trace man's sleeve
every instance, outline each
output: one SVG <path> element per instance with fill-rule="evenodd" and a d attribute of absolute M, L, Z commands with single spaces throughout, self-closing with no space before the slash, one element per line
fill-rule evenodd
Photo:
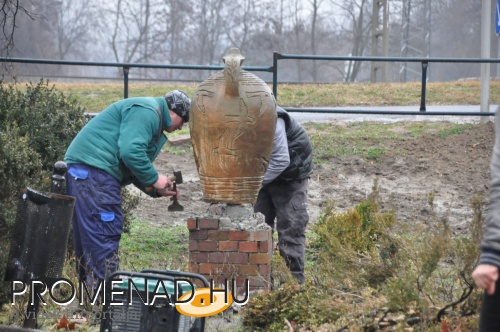
<path fill-rule="evenodd" d="M 273 143 L 273 147 L 271 157 L 269 163 L 268 168 L 264 176 L 263 183 L 264 185 L 272 181 L 276 178 L 289 166 L 290 162 L 290 158 L 288 150 L 288 145 L 286 135 L 286 131 L 284 119 L 278 118 L 276 126 L 276 130 Z"/>
<path fill-rule="evenodd" d="M 482 250 L 480 257 L 480 264 L 491 264 L 500 267 L 500 112 L 497 111 L 495 119 L 495 140 L 490 167 L 491 180 L 489 209 L 486 220 L 486 224 L 484 230 L 484 234 L 481 246 Z"/>

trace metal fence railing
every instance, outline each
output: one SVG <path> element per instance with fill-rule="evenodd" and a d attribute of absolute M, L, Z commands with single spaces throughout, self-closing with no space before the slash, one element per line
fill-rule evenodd
<path fill-rule="evenodd" d="M 446 115 L 469 116 L 492 116 L 495 112 L 426 112 L 426 93 L 427 73 L 428 63 L 500 63 L 500 59 L 466 58 L 419 58 L 385 57 L 345 56 L 326 56 L 294 54 L 285 54 L 274 52 L 272 66 L 243 66 L 242 69 L 249 71 L 271 72 L 273 77 L 272 84 L 272 89 L 276 99 L 278 98 L 278 64 L 280 60 L 308 60 L 331 61 L 352 61 L 385 62 L 417 62 L 421 64 L 422 69 L 420 103 L 420 107 L 419 111 L 411 112 L 406 111 L 374 110 L 330 108 L 300 108 L 284 107 L 288 112 L 335 113 L 369 114 L 416 115 Z M 122 68 L 123 74 L 124 94 L 124 98 L 128 98 L 129 73 L 131 68 L 175 69 L 188 70 L 223 70 L 224 66 L 192 65 L 163 64 L 127 63 L 93 62 L 58 60 L 52 60 L 20 58 L 0 58 L 0 62 L 13 63 L 77 66 L 110 67 L 115 67 Z"/>
<path fill-rule="evenodd" d="M 36 59 L 14 58 L 0 58 L 0 62 L 22 63 L 33 64 L 59 65 L 74 66 L 110 67 L 115 67 L 122 68 L 123 72 L 124 94 L 124 98 L 128 98 L 128 94 L 129 72 L 131 68 L 141 68 L 164 69 L 202 70 L 220 70 L 224 69 L 224 66 L 185 65 L 171 64 L 156 64 L 134 63 L 122 63 L 100 62 L 69 61 L 65 60 L 52 60 Z M 272 72 L 272 67 L 241 67 L 245 70 L 250 71 L 255 71 Z"/>
<path fill-rule="evenodd" d="M 377 57 L 355 56 L 326 56 L 312 55 L 290 54 L 285 54 L 274 52 L 273 61 L 273 92 L 277 100 L 278 72 L 278 64 L 279 60 L 309 60 L 332 61 L 358 61 L 381 62 L 416 62 L 421 63 L 422 70 L 421 85 L 420 108 L 418 112 L 377 110 L 368 111 L 366 110 L 347 110 L 328 108 L 301 108 L 299 112 L 330 113 L 376 114 L 409 115 L 434 115 L 483 116 L 492 116 L 495 112 L 426 112 L 426 95 L 427 69 L 429 63 L 500 63 L 500 59 L 466 58 L 415 58 L 393 57 Z M 286 108 L 290 112 L 298 112 L 298 108 Z"/>

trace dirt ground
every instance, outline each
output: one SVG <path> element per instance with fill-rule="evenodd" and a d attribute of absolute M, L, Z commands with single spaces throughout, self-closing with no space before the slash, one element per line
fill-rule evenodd
<path fill-rule="evenodd" d="M 435 135 L 404 141 L 387 141 L 385 147 L 386 153 L 377 161 L 363 159 L 357 156 L 344 156 L 335 158 L 329 163 L 317 165 L 310 181 L 309 190 L 309 204 L 310 224 L 314 223 L 318 218 L 327 201 L 332 200 L 340 210 L 350 209 L 370 193 L 375 178 L 378 179 L 382 208 L 396 211 L 398 220 L 409 223 L 429 220 L 430 214 L 435 213 L 438 218 L 447 218 L 455 231 L 463 230 L 472 213 L 470 202 L 473 195 L 482 195 L 484 203 L 488 201 L 489 175 L 489 166 L 494 139 L 494 127 L 492 123 L 485 123 L 459 134 L 449 136 L 444 140 Z M 172 174 L 174 169 L 181 170 L 184 183 L 178 186 L 181 193 L 179 201 L 186 209 L 182 212 L 168 212 L 168 206 L 171 202 L 167 199 L 152 199 L 143 194 L 139 205 L 133 213 L 142 220 L 166 226 L 185 225 L 188 217 L 202 217 L 207 210 L 209 203 L 204 202 L 201 185 L 192 153 L 177 155 L 161 152 L 154 165 L 165 174 Z M 340 121 L 335 124 L 341 126 L 346 124 Z M 431 196 L 433 201 L 433 208 L 429 203 Z M 189 140 L 185 140 L 185 144 L 191 144 Z"/>

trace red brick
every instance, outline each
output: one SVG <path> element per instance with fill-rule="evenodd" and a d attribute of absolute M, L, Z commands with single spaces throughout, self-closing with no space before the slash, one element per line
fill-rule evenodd
<path fill-rule="evenodd" d="M 198 245 L 197 247 L 198 241 L 196 240 L 189 240 L 189 251 L 197 251 L 198 249 Z"/>
<path fill-rule="evenodd" d="M 217 219 L 210 219 L 206 218 L 208 219 L 199 219 L 198 224 L 199 228 L 202 229 L 218 229 L 219 227 L 219 220 Z"/>
<path fill-rule="evenodd" d="M 227 288 L 225 283 L 226 281 L 226 277 L 222 275 L 218 275 L 220 276 L 212 276 L 214 281 L 214 288 L 216 288 L 227 289 L 229 292 L 231 288 Z M 218 294 L 222 294 L 223 296 L 223 293 L 217 292 L 216 295 Z"/>
<path fill-rule="evenodd" d="M 203 263 L 199 265 L 199 273 L 203 274 L 216 275 L 220 274 L 220 265 L 218 264 L 207 263 Z"/>
<path fill-rule="evenodd" d="M 267 253 L 269 250 L 269 241 L 259 241 L 259 252 L 263 253 Z"/>
<path fill-rule="evenodd" d="M 248 232 L 247 231 L 237 230 L 230 230 L 229 236 L 229 240 L 238 241 L 247 241 L 249 236 Z"/>
<path fill-rule="evenodd" d="M 251 264 L 247 265 L 239 265 L 239 271 L 240 275 L 257 275 L 259 270 L 259 266 L 254 264 Z"/>
<path fill-rule="evenodd" d="M 247 276 L 237 276 L 234 281 L 235 281 L 235 284 L 236 288 L 241 288 L 235 291 L 238 293 L 246 289 L 246 284 L 248 279 Z M 233 286 L 232 282 L 231 284 L 231 288 Z"/>
<path fill-rule="evenodd" d="M 239 264 L 223 264 L 222 267 L 221 271 L 225 276 L 229 276 L 236 275 L 238 272 L 239 268 Z"/>
<path fill-rule="evenodd" d="M 226 261 L 226 253 L 218 252 L 211 252 L 213 253 L 209 253 L 209 262 L 214 263 L 225 263 Z"/>
<path fill-rule="evenodd" d="M 218 243 L 215 241 L 198 241 L 197 247 L 198 247 L 197 251 L 212 251 L 210 252 L 218 251 Z"/>
<path fill-rule="evenodd" d="M 239 264 L 247 264 L 248 262 L 248 254 L 246 253 L 231 252 L 227 253 L 227 258 L 226 262 L 228 263 Z"/>
<path fill-rule="evenodd" d="M 189 232 L 189 239 L 192 240 L 206 240 L 208 236 L 208 231 L 206 230 L 195 230 Z"/>
<path fill-rule="evenodd" d="M 236 251 L 238 250 L 238 246 L 240 242 L 236 241 L 220 241 L 219 244 L 219 251 Z"/>
<path fill-rule="evenodd" d="M 227 230 L 222 231 L 218 230 L 209 230 L 208 233 L 208 239 L 211 240 L 221 241 L 230 239 L 229 238 L 229 231 Z"/>
<path fill-rule="evenodd" d="M 224 283 L 225 277 L 222 275 L 211 273 L 213 274 L 206 274 L 204 275 L 207 280 L 209 283 L 209 288 L 212 284 L 213 282 L 213 287 L 214 289 L 219 288 L 220 285 Z"/>
<path fill-rule="evenodd" d="M 209 260 L 209 254 L 205 252 L 203 253 L 190 253 L 190 262 L 203 263 L 207 263 Z"/>
<path fill-rule="evenodd" d="M 272 234 L 271 230 L 258 230 L 256 231 L 251 231 L 249 235 L 249 241 L 265 241 L 271 239 L 272 239 Z"/>
<path fill-rule="evenodd" d="M 263 276 L 267 276 L 270 275 L 271 269 L 269 265 L 259 265 L 259 274 Z"/>
<path fill-rule="evenodd" d="M 196 230 L 197 228 L 197 220 L 193 218 L 189 218 L 187 221 L 187 226 L 189 230 Z"/>
<path fill-rule="evenodd" d="M 249 259 L 249 263 L 252 264 L 269 264 L 270 260 L 270 258 L 268 254 L 262 253 L 251 253 Z"/>
<path fill-rule="evenodd" d="M 239 245 L 239 251 L 242 252 L 258 252 L 258 243 L 256 242 L 240 242 Z"/>

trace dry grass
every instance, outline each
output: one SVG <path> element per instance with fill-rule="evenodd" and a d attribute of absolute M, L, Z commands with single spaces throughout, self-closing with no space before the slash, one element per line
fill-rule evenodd
<path fill-rule="evenodd" d="M 364 83 L 338 84 L 324 84 L 290 85 L 282 84 L 278 86 L 278 99 L 282 105 L 297 107 L 324 106 L 328 107 L 341 106 L 374 106 L 393 105 L 402 106 L 419 105 L 421 96 L 421 83 Z M 480 105 L 480 83 L 476 81 L 464 81 L 460 82 L 427 83 L 426 100 L 427 105 Z M 490 99 L 492 104 L 500 103 L 500 82 L 492 81 L 490 87 Z"/>
<path fill-rule="evenodd" d="M 279 104 L 288 107 L 303 107 L 374 106 L 394 105 L 403 106 L 420 105 L 421 93 L 421 83 L 357 83 L 345 84 L 341 83 L 325 84 L 278 84 L 277 99 Z M 124 95 L 124 88 L 122 83 L 54 83 L 57 89 L 74 96 L 85 108 L 87 112 L 99 112 L 112 102 L 122 99 Z M 480 81 L 460 81 L 458 82 L 448 82 L 428 83 L 426 91 L 426 105 L 480 105 Z M 129 85 L 129 97 L 140 96 L 159 96 L 173 89 L 181 89 L 192 95 L 197 87 L 197 83 L 170 84 L 158 83 L 135 83 Z M 490 104 L 500 104 L 500 81 L 490 81 Z"/>

